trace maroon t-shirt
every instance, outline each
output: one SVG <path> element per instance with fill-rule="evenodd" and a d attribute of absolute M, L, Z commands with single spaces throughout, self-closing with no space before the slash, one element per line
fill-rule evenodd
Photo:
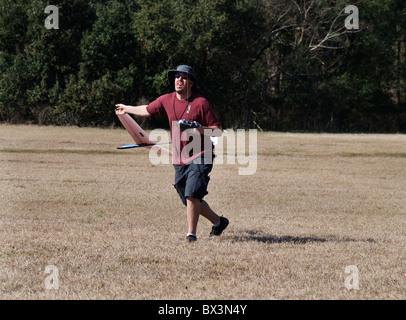
<path fill-rule="evenodd" d="M 216 115 L 211 104 L 207 99 L 194 92 L 188 100 L 179 100 L 176 95 L 176 91 L 172 93 L 163 95 L 158 98 L 147 106 L 147 111 L 153 116 L 162 116 L 166 115 L 169 121 L 172 139 L 174 141 L 174 134 L 182 134 L 172 126 L 173 121 L 177 122 L 182 119 L 189 121 L 194 121 L 203 126 L 216 126 L 222 128 L 221 124 Z M 181 146 L 179 150 L 183 150 L 186 144 L 190 142 L 193 139 L 189 139 L 189 141 L 180 141 Z M 201 150 L 204 151 L 204 138 L 201 134 Z"/>

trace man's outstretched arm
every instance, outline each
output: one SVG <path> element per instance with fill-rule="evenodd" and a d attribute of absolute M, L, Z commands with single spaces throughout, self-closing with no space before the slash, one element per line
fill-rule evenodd
<path fill-rule="evenodd" d="M 127 113 L 132 114 L 138 116 L 142 116 L 147 117 L 145 116 L 150 116 L 150 114 L 147 110 L 147 105 L 133 106 L 126 105 L 122 104 L 117 104 L 116 106 L 115 104 L 116 110 L 116 114 L 119 115 L 123 115 Z"/>

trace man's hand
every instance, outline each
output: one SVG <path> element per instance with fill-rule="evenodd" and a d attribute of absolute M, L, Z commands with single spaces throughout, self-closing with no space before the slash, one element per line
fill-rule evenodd
<path fill-rule="evenodd" d="M 200 127 L 200 125 L 195 121 L 192 122 L 188 121 L 181 119 L 183 120 L 179 120 L 178 122 L 180 130 L 183 131 L 189 129 L 196 129 Z"/>
<path fill-rule="evenodd" d="M 115 106 L 115 110 L 117 115 L 123 115 L 127 113 L 126 108 L 127 106 L 123 104 L 118 104 L 116 105 Z"/>

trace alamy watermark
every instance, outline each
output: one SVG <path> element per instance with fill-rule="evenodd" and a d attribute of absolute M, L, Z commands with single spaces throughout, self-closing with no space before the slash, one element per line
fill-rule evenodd
<path fill-rule="evenodd" d="M 347 290 L 359 290 L 359 271 L 357 266 L 355 265 L 349 265 L 345 267 L 345 273 L 350 275 L 345 278 L 344 285 Z"/>
<path fill-rule="evenodd" d="M 149 137 L 153 141 L 172 141 L 172 154 L 160 152 L 160 148 L 151 148 L 149 155 L 150 162 L 155 165 L 162 164 L 182 164 L 191 162 L 198 163 L 212 164 L 214 158 L 217 166 L 226 164 L 233 165 L 239 164 L 238 171 L 239 175 L 252 175 L 256 173 L 257 169 L 257 157 L 258 153 L 257 142 L 257 129 L 246 130 L 242 129 L 235 130 L 229 129 L 223 132 L 219 129 L 205 129 L 203 136 L 195 131 L 197 129 L 189 129 L 179 133 L 177 122 L 173 122 L 172 127 L 172 140 L 167 131 L 160 129 L 152 130 Z M 211 146 L 214 145 L 214 150 Z"/>
<path fill-rule="evenodd" d="M 44 13 L 49 14 L 49 15 L 45 20 L 44 25 L 46 29 L 59 29 L 59 8 L 54 5 L 48 5 L 45 9 Z"/>
<path fill-rule="evenodd" d="M 358 30 L 359 28 L 359 11 L 357 6 L 353 5 L 349 5 L 345 7 L 344 11 L 346 14 L 350 14 L 345 20 L 345 28 L 348 30 Z"/>
<path fill-rule="evenodd" d="M 49 275 L 45 277 L 44 285 L 46 290 L 59 290 L 59 269 L 54 265 L 46 265 L 44 273 Z"/>

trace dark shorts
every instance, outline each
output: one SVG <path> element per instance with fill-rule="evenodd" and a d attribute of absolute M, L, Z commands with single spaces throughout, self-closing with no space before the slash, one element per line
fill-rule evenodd
<path fill-rule="evenodd" d="M 193 197 L 202 200 L 204 196 L 208 194 L 207 189 L 208 184 L 210 179 L 209 174 L 212 170 L 213 164 L 197 164 L 192 162 L 191 164 L 185 165 L 174 165 L 175 171 L 175 182 L 174 186 L 177 191 L 182 202 L 185 206 L 187 204 L 186 199 L 188 197 Z"/>

